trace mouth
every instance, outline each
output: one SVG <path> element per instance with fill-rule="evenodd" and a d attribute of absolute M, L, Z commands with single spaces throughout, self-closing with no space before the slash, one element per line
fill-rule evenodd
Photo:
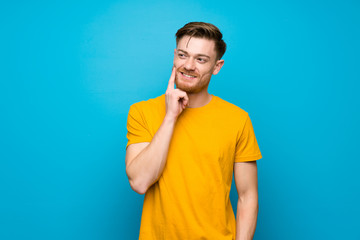
<path fill-rule="evenodd" d="M 180 73 L 184 78 L 189 79 L 195 79 L 197 76 L 184 73 L 185 72 L 180 72 Z"/>

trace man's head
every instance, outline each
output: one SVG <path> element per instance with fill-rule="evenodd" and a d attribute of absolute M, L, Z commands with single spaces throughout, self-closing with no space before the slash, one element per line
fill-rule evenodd
<path fill-rule="evenodd" d="M 226 50 L 226 44 L 222 38 L 223 36 L 219 29 L 214 25 L 209 23 L 201 22 L 191 22 L 186 24 L 181 28 L 179 29 L 175 35 L 176 37 L 177 46 L 181 38 L 185 36 L 193 37 L 198 38 L 203 38 L 205 39 L 214 41 L 215 45 L 215 50 L 217 54 L 217 60 L 220 60 L 224 54 Z"/>
<path fill-rule="evenodd" d="M 220 70 L 224 63 L 225 62 L 221 58 L 225 52 L 226 48 L 226 44 L 222 39 L 222 35 L 218 28 L 212 24 L 200 22 L 190 22 L 176 32 L 176 39 L 177 47 L 174 52 L 174 65 L 176 69 L 176 74 L 175 81 L 177 88 L 178 88 L 188 93 L 198 93 L 206 91 L 212 75 L 217 74 Z"/>

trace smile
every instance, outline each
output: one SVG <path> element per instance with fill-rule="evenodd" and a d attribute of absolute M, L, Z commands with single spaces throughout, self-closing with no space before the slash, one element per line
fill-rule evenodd
<path fill-rule="evenodd" d="M 182 72 L 180 72 L 182 76 L 187 77 L 185 78 L 189 78 L 192 79 L 197 77 L 195 76 L 186 74 Z"/>

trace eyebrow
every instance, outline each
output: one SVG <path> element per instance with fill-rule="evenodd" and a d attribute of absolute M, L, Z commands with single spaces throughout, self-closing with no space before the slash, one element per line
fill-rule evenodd
<path fill-rule="evenodd" d="M 195 56 L 199 56 L 206 57 L 210 59 L 210 57 L 208 55 L 204 54 L 195 54 Z M 180 49 L 177 50 L 180 51 L 181 51 L 187 54 L 188 54 L 188 52 L 184 50 Z"/>

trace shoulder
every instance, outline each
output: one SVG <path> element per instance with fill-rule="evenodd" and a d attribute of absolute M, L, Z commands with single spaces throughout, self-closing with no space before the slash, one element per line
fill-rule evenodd
<path fill-rule="evenodd" d="M 221 111 L 232 116 L 233 117 L 245 118 L 245 120 L 248 116 L 248 113 L 244 110 L 236 105 L 225 100 L 217 96 L 213 96 L 215 99 L 216 108 L 221 109 Z"/>
<path fill-rule="evenodd" d="M 147 111 L 145 110 L 150 109 L 163 108 L 165 105 L 165 95 L 160 95 L 160 96 L 143 101 L 138 102 L 133 104 L 130 106 L 130 110 L 135 109 L 139 111 Z"/>
<path fill-rule="evenodd" d="M 165 99 L 165 95 L 161 95 L 157 97 L 149 99 L 145 101 L 141 101 L 133 104 L 130 106 L 129 115 L 130 116 L 138 116 L 135 118 L 141 118 L 146 119 L 150 118 L 151 119 L 158 118 L 164 116 L 166 111 Z"/>

